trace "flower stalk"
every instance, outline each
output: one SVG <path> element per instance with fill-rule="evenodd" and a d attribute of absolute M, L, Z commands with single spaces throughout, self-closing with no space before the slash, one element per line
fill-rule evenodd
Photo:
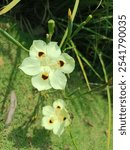
<path fill-rule="evenodd" d="M 108 135 L 107 142 L 107 150 L 110 150 L 110 146 L 111 136 L 111 114 L 112 116 L 111 111 L 111 99 L 109 86 L 107 83 L 108 83 L 108 79 L 107 74 L 105 67 L 104 62 L 102 58 L 102 54 L 100 52 L 99 57 L 102 67 L 103 71 L 106 84 L 107 84 L 106 86 L 107 93 L 108 103 L 108 128 L 107 137 Z"/>
<path fill-rule="evenodd" d="M 29 52 L 29 50 L 25 48 L 22 44 L 15 39 L 9 34 L 5 31 L 0 28 L 0 32 L 7 38 L 17 46 L 26 51 Z"/>
<path fill-rule="evenodd" d="M 72 135 L 71 130 L 70 128 L 69 130 L 69 134 L 73 144 L 75 148 L 75 150 L 78 150 L 78 148 Z"/>
<path fill-rule="evenodd" d="M 72 23 L 73 23 L 75 16 L 76 15 L 79 4 L 79 1 L 81 0 L 76 0 L 72 14 L 71 18 L 72 20 L 71 19 Z M 62 47 L 66 39 L 68 34 L 68 29 L 69 31 L 68 27 L 67 27 L 63 37 L 60 44 L 60 49 Z"/>
<path fill-rule="evenodd" d="M 85 82 L 86 80 L 86 84 L 87 86 L 89 91 L 91 91 L 91 89 L 88 78 L 86 73 L 82 62 L 79 56 L 78 52 L 74 43 L 71 39 L 70 42 L 73 48 L 77 58 L 82 71 L 84 76 Z"/>

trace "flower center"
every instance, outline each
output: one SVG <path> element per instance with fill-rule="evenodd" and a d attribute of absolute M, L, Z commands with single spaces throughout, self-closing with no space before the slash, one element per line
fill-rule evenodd
<path fill-rule="evenodd" d="M 48 73 L 44 73 L 43 75 L 42 73 L 42 78 L 43 80 L 47 80 L 49 76 Z"/>
<path fill-rule="evenodd" d="M 61 66 L 59 67 L 63 67 L 64 66 L 64 62 L 61 60 L 57 63 Z"/>
<path fill-rule="evenodd" d="M 41 57 L 42 57 L 46 54 L 43 52 L 38 52 L 38 56 Z"/>

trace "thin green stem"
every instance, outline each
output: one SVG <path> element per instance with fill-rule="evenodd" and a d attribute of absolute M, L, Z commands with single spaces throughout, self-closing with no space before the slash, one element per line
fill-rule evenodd
<path fill-rule="evenodd" d="M 102 58 L 102 54 L 100 52 L 99 57 L 102 67 L 103 71 L 106 84 L 107 84 L 106 89 L 107 91 L 108 105 L 108 135 L 107 146 L 107 150 L 111 149 L 110 148 L 110 140 L 111 136 L 110 138 L 111 134 L 111 99 L 109 85 L 106 83 L 108 83 L 108 79 L 107 74 L 105 67 L 104 62 Z"/>
<path fill-rule="evenodd" d="M 76 35 L 77 35 L 80 30 L 92 19 L 92 15 L 89 15 L 86 20 L 82 22 L 74 32 L 71 37 L 72 38 Z"/>
<path fill-rule="evenodd" d="M 5 31 L 0 28 L 0 33 L 1 33 L 12 42 L 19 47 L 24 50 L 28 52 L 30 51 L 27 49 L 22 45 L 21 44 L 21 43 L 16 40 L 10 35 Z"/>
<path fill-rule="evenodd" d="M 91 91 L 91 88 L 89 84 L 88 78 L 86 73 L 82 62 L 79 56 L 78 51 L 76 48 L 76 47 L 72 40 L 70 40 L 70 42 L 73 48 L 77 58 L 80 66 L 83 73 L 84 77 L 85 80 L 89 91 Z"/>
<path fill-rule="evenodd" d="M 75 15 L 76 15 L 79 3 L 80 0 L 76 0 L 73 11 L 72 16 L 72 23 L 74 21 Z"/>
<path fill-rule="evenodd" d="M 75 16 L 79 5 L 79 1 L 81 0 L 76 0 L 72 14 L 72 23 L 73 23 Z M 68 26 L 67 28 L 62 39 L 60 45 L 60 49 L 64 43 L 66 38 L 67 38 L 68 32 Z"/>
<path fill-rule="evenodd" d="M 70 128 L 69 130 L 69 134 L 73 144 L 75 148 L 75 150 L 78 150 L 78 148 L 72 135 L 71 130 Z"/>
<path fill-rule="evenodd" d="M 101 38 L 102 39 L 109 40 L 110 41 L 114 41 L 112 39 L 104 35 L 102 35 L 91 29 L 87 27 L 83 26 L 82 25 L 82 30 L 84 30 L 97 36 Z M 66 20 L 62 19 L 62 21 L 59 17 L 58 20 L 64 23 L 66 23 Z M 79 28 L 77 27 L 81 26 L 76 23 L 73 23 L 73 26 Z"/>
<path fill-rule="evenodd" d="M 75 94 L 76 93 L 78 93 L 76 92 L 80 90 L 80 87 L 77 88 L 66 96 L 69 97 Z"/>
<path fill-rule="evenodd" d="M 84 62 L 88 65 L 98 78 L 102 81 L 103 80 L 96 70 L 95 70 L 88 60 L 77 50 L 78 52 L 78 54 Z"/>
<path fill-rule="evenodd" d="M 100 0 L 98 5 L 92 13 L 93 15 L 95 13 L 98 8 L 99 8 L 102 3 L 102 0 Z"/>
<path fill-rule="evenodd" d="M 68 47 L 64 49 L 63 48 L 63 52 L 67 52 L 65 51 L 69 50 L 73 48 L 71 45 L 70 47 Z"/>

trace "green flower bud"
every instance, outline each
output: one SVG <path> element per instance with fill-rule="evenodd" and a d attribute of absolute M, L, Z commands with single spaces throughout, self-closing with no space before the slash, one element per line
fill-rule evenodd
<path fill-rule="evenodd" d="M 48 21 L 48 25 L 49 35 L 51 35 L 52 36 L 54 32 L 55 26 L 55 21 L 51 19 Z"/>

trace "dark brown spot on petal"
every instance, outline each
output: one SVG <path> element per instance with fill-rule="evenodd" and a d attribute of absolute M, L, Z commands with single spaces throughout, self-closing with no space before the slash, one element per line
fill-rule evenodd
<path fill-rule="evenodd" d="M 56 107 L 59 109 L 62 107 L 58 106 Z"/>
<path fill-rule="evenodd" d="M 40 57 L 45 55 L 45 53 L 43 52 L 38 52 L 38 56 Z"/>
<path fill-rule="evenodd" d="M 49 120 L 49 123 L 53 123 L 53 121 L 51 120 Z"/>
<path fill-rule="evenodd" d="M 64 62 L 61 60 L 59 61 L 60 67 L 64 66 Z"/>
<path fill-rule="evenodd" d="M 63 120 L 64 121 L 68 118 L 64 117 Z"/>
<path fill-rule="evenodd" d="M 48 75 L 42 74 L 42 79 L 44 80 L 48 79 Z"/>

